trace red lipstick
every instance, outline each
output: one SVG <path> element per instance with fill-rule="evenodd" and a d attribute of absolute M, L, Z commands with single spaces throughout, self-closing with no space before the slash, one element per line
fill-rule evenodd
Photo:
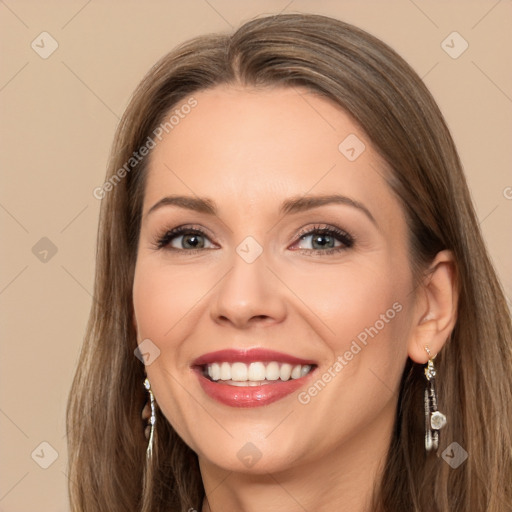
<path fill-rule="evenodd" d="M 192 365 L 203 391 L 210 397 L 223 404 L 233 407 L 247 408 L 268 405 L 293 393 L 310 381 L 317 365 L 313 360 L 300 358 L 268 349 L 255 348 L 243 350 L 227 349 L 205 354 L 194 360 Z M 208 364 L 225 362 L 230 363 L 238 362 L 248 364 L 255 362 L 272 362 L 287 363 L 293 366 L 302 365 L 309 365 L 313 367 L 307 375 L 298 378 L 286 380 L 265 380 L 264 384 L 254 385 L 244 385 L 236 386 L 228 384 L 221 380 L 212 380 L 206 374 L 205 369 Z"/>

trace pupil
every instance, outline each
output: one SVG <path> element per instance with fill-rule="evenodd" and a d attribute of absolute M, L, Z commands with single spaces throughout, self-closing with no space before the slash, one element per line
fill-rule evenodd
<path fill-rule="evenodd" d="M 320 242 L 320 247 L 327 247 L 325 246 L 333 247 L 333 243 L 332 245 L 333 240 L 331 236 L 329 235 L 319 235 L 313 239 L 313 244 L 314 244 L 320 240 L 325 239 L 329 239 L 329 242 L 325 243 Z"/>
<path fill-rule="evenodd" d="M 198 246 L 198 245 L 202 247 L 203 243 L 202 245 L 201 242 L 197 242 L 198 237 L 199 236 L 195 234 L 192 234 L 184 236 L 184 241 L 187 240 L 187 245 L 189 245 L 193 248 L 197 248 Z M 193 242 L 190 245 L 190 240 L 195 238 L 196 242 L 195 243 Z"/>

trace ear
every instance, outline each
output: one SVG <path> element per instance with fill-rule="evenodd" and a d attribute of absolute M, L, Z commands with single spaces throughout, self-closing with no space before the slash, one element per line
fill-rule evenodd
<path fill-rule="evenodd" d="M 415 311 L 408 346 L 408 355 L 414 362 L 424 364 L 430 359 L 424 347 L 428 347 L 433 356 L 440 352 L 450 335 L 455 325 L 457 318 L 457 307 L 459 294 L 456 263 L 452 251 L 444 250 L 438 253 L 429 268 L 425 278 L 416 292 Z"/>

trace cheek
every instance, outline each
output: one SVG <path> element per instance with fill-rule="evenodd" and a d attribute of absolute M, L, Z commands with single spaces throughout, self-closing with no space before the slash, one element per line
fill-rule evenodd
<path fill-rule="evenodd" d="M 326 443 L 347 429 L 360 427 L 366 423 L 370 423 L 385 410 L 389 411 L 397 390 L 407 356 L 407 341 L 410 311 L 409 278 L 407 271 L 390 273 L 382 263 L 378 266 L 364 266 L 339 268 L 336 273 L 328 272 L 323 276 L 315 272 L 315 279 L 310 281 L 309 285 L 296 283 L 301 289 L 296 292 L 312 299 L 307 303 L 326 327 L 328 334 L 323 338 L 330 352 L 329 359 L 325 360 L 316 381 L 299 396 L 299 402 L 315 417 L 330 417 L 332 424 L 322 427 Z"/>
<path fill-rule="evenodd" d="M 323 414 L 331 415 L 330 408 L 338 410 L 340 418 L 346 418 L 346 412 L 351 411 L 355 418 L 364 417 L 369 421 L 372 414 L 382 409 L 385 397 L 398 387 L 407 355 L 407 344 L 409 324 L 410 278 L 407 262 L 397 267 L 393 259 L 381 254 L 379 258 L 358 259 L 357 265 L 348 261 L 333 271 L 333 267 L 319 265 L 306 281 L 288 274 L 290 286 L 321 322 L 309 315 L 323 339 L 323 353 L 328 355 L 319 374 L 320 381 L 298 398 L 300 402 L 310 404 L 320 418 Z M 342 420 L 333 420 L 339 428 L 345 427 Z"/>
<path fill-rule="evenodd" d="M 356 263 L 348 261 L 336 267 L 328 265 L 318 265 L 305 279 L 303 273 L 282 269 L 287 273 L 283 278 L 294 292 L 306 306 L 321 322 L 325 338 L 336 352 L 343 349 L 346 343 L 363 333 L 360 337 L 364 338 L 365 330 L 377 324 L 379 331 L 389 330 L 388 326 L 395 322 L 409 288 L 407 271 L 400 272 L 383 258 L 379 261 L 375 258 L 365 262 L 360 260 Z"/>
<path fill-rule="evenodd" d="M 182 438 L 190 439 L 187 424 L 183 419 L 190 416 L 190 401 L 182 381 L 183 376 L 176 371 L 178 362 L 182 360 L 182 347 L 180 341 L 186 335 L 183 331 L 190 320 L 193 307 L 205 293 L 200 284 L 190 273 L 175 267 L 170 271 L 169 266 L 147 258 L 140 258 L 136 265 L 133 288 L 133 302 L 137 327 L 138 344 L 147 339 L 151 340 L 159 349 L 159 355 L 145 368 L 159 408 Z"/>
<path fill-rule="evenodd" d="M 178 323 L 190 313 L 193 307 L 206 292 L 206 283 L 184 269 L 181 272 L 179 267 L 174 267 L 171 271 L 160 263 L 142 259 L 137 265 L 134 278 L 133 295 L 133 300 L 139 340 L 147 338 L 158 340 L 171 340 L 170 333 Z"/>

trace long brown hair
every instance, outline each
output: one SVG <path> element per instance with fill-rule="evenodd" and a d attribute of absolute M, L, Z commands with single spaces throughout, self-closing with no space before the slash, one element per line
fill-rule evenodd
<path fill-rule="evenodd" d="M 409 232 L 410 261 L 418 283 L 437 252 L 449 248 L 455 256 L 460 291 L 457 323 L 436 361 L 440 409 L 449 414 L 449 423 L 442 431 L 440 452 L 454 440 L 469 454 L 467 460 L 455 470 L 435 454 L 426 455 L 423 444 L 422 390 L 425 382 L 422 367 L 409 359 L 404 370 L 394 432 L 382 478 L 374 492 L 375 511 L 503 512 L 512 508 L 512 411 L 512 329 L 507 303 L 483 241 L 457 151 L 444 120 L 430 93 L 412 68 L 387 45 L 362 30 L 341 21 L 318 15 L 293 14 L 266 17 L 247 22 L 232 35 L 208 35 L 191 40 L 165 56 L 151 69 L 136 90 L 118 128 L 112 150 L 100 213 L 94 295 L 88 326 L 68 404 L 69 488 L 72 512 L 152 512 L 200 510 L 204 492 L 196 455 L 179 437 L 158 410 L 156 449 L 152 462 L 146 467 L 146 445 L 140 412 L 146 400 L 143 365 L 134 355 L 137 342 L 133 323 L 132 288 L 148 159 L 135 162 L 129 159 L 145 144 L 171 109 L 199 91 L 221 84 L 263 87 L 304 87 L 339 104 L 361 127 L 393 172 L 387 181 L 405 209 Z"/>

